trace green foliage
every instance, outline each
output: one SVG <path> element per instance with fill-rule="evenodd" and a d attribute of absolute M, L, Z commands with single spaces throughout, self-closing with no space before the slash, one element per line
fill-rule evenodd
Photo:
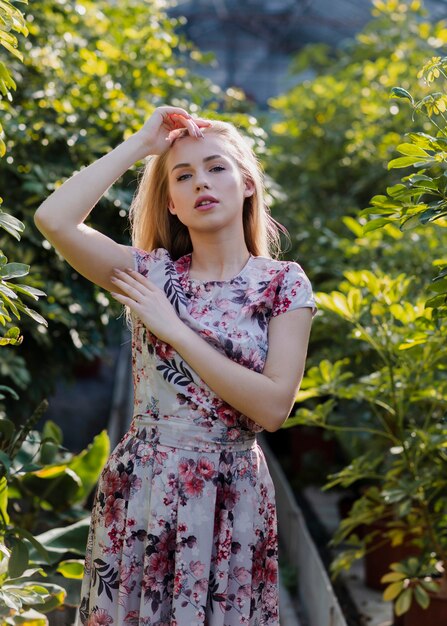
<path fill-rule="evenodd" d="M 87 449 L 76 455 L 69 454 L 62 446 L 62 435 L 58 426 L 52 422 L 46 421 L 41 433 L 31 429 L 40 417 L 45 404 L 21 429 L 5 418 L 0 421 L 0 529 L 2 541 L 0 545 L 0 616 L 5 618 L 13 613 L 22 614 L 26 607 L 31 607 L 41 614 L 48 612 L 66 599 L 65 582 L 61 584 L 61 579 L 72 579 L 71 595 L 78 599 L 83 569 L 83 559 L 73 559 L 73 555 L 83 556 L 87 539 L 89 520 L 82 507 L 96 483 L 110 451 L 108 438 L 105 431 L 96 437 Z M 35 536 L 36 530 L 43 526 L 52 529 Z"/>
<path fill-rule="evenodd" d="M 398 169 L 412 166 L 417 172 L 404 176 L 399 183 L 387 188 L 386 195 L 375 195 L 371 200 L 371 206 L 362 212 L 371 219 L 364 228 L 365 232 L 381 228 L 389 224 L 398 225 L 401 231 L 406 231 L 433 223 L 442 228 L 447 226 L 447 116 L 447 94 L 443 92 L 434 92 L 426 95 L 418 101 L 407 91 L 396 86 L 392 91 L 392 97 L 408 99 L 414 113 L 412 117 L 421 116 L 433 126 L 434 134 L 423 132 L 411 132 L 407 134 L 407 142 L 397 145 L 397 151 L 404 156 L 392 159 L 388 164 L 388 169 Z M 441 268 L 430 289 L 436 293 L 426 302 L 427 306 L 435 308 L 438 315 L 445 317 L 447 313 L 447 266 L 444 259 L 435 259 L 432 264 Z M 427 86 L 437 79 L 447 80 L 447 57 L 432 57 L 418 73 L 418 78 L 424 78 Z"/>
<path fill-rule="evenodd" d="M 395 602 L 395 612 L 399 616 L 407 612 L 410 607 L 413 597 L 424 610 L 429 606 L 430 600 L 429 593 L 437 593 L 440 587 L 439 582 L 434 580 L 433 576 L 439 576 L 440 570 L 434 566 L 430 576 L 426 576 L 426 570 L 422 570 L 420 561 L 416 557 L 412 557 L 402 562 L 391 564 L 391 571 L 382 577 L 382 582 L 386 583 L 390 583 L 385 590 L 384 595 L 385 600 Z"/>
<path fill-rule="evenodd" d="M 228 95 L 186 68 L 201 61 L 202 55 L 176 33 L 177 21 L 166 16 L 161 3 L 132 0 L 116 2 L 81 0 L 75 3 L 62 0 L 50 3 L 37 0 L 32 3 L 26 22 L 29 32 L 26 50 L 32 50 L 14 70 L 18 77 L 13 110 L 7 102 L 0 103 L 9 157 L 0 166 L 0 187 L 5 190 L 5 205 L 14 208 L 14 215 L 26 226 L 21 247 L 21 260 L 33 268 L 29 283 L 33 288 L 47 292 L 47 299 L 39 306 L 39 313 L 48 321 L 49 327 L 23 322 L 23 332 L 28 339 L 21 347 L 22 363 L 33 380 L 19 406 L 8 400 L 5 408 L 20 417 L 26 416 L 42 397 L 52 393 L 56 377 L 71 378 L 74 363 L 81 359 L 90 359 L 102 352 L 106 338 L 106 328 L 121 312 L 120 306 L 106 293 L 80 276 L 42 238 L 33 221 L 35 211 L 52 191 L 75 172 L 103 155 L 141 127 L 157 105 L 168 103 L 187 107 L 192 113 L 213 116 L 217 109 L 224 109 L 229 117 L 250 130 L 256 120 L 238 112 L 243 109 L 239 94 Z M 138 174 L 136 165 L 109 189 L 89 218 L 88 223 L 121 243 L 128 243 L 127 214 Z M 13 243 L 6 241 L 4 247 L 6 256 L 13 257 Z"/>
<path fill-rule="evenodd" d="M 441 234 L 429 229 L 418 235 L 417 243 L 404 237 L 397 225 L 390 224 L 366 237 L 362 229 L 367 220 L 357 216 L 377 191 L 393 185 L 396 179 L 394 170 L 388 171 L 384 164 L 392 158 L 395 146 L 407 127 L 407 113 L 397 100 L 389 100 L 390 89 L 397 84 L 410 91 L 418 84 L 418 79 L 408 69 L 420 67 L 428 56 L 447 42 L 447 31 L 443 22 L 431 24 L 426 18 L 420 2 L 393 2 L 373 2 L 373 19 L 357 37 L 337 51 L 330 51 L 321 46 L 306 48 L 298 57 L 292 70 L 298 73 L 307 68 L 306 78 L 286 93 L 272 100 L 273 114 L 271 153 L 266 167 L 280 188 L 272 188 L 274 215 L 288 227 L 292 237 L 292 254 L 307 263 L 311 277 L 320 289 L 333 289 L 347 267 L 376 269 L 379 265 L 383 271 L 417 273 L 422 277 L 430 271 L 434 250 L 441 245 Z M 429 132 L 429 121 L 420 117 L 418 131 Z M 333 341 L 337 333 L 327 327 L 327 335 Z"/>
<path fill-rule="evenodd" d="M 345 546 L 331 566 L 335 574 L 350 567 L 354 561 L 381 543 L 396 545 L 405 542 L 416 546 L 420 553 L 418 563 L 425 577 L 431 575 L 437 562 L 447 563 L 447 537 L 445 531 L 447 492 L 447 378 L 445 364 L 446 328 L 415 293 L 411 278 L 402 273 L 393 278 L 381 272 L 346 271 L 338 292 L 316 294 L 319 307 L 327 315 L 333 316 L 346 326 L 347 333 L 362 355 L 362 369 L 347 358 L 332 363 L 326 360 L 308 370 L 296 399 L 306 403 L 286 422 L 286 426 L 312 424 L 337 433 L 347 450 L 354 448 L 355 452 L 346 466 L 328 478 L 326 488 L 363 485 L 360 496 L 334 535 L 333 542 Z M 412 593 L 407 593 L 407 583 L 397 595 L 400 611 L 406 611 L 413 596 L 424 604 L 425 597 L 415 581 Z M 362 527 L 367 530 L 359 537 Z"/>

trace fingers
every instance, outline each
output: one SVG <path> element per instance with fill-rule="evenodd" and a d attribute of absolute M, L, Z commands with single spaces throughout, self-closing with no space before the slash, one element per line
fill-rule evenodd
<path fill-rule="evenodd" d="M 191 116 L 181 109 L 179 109 L 166 111 L 163 117 L 163 122 L 170 132 L 169 133 L 167 139 L 171 144 L 184 132 L 185 128 L 191 137 L 200 138 L 204 137 L 203 133 L 201 129 L 211 126 L 211 122 L 202 118 L 192 118 Z"/>
<path fill-rule="evenodd" d="M 135 301 L 139 302 L 146 295 L 151 286 L 147 280 L 143 278 L 140 274 L 128 268 L 125 273 L 117 268 L 114 269 L 114 274 L 111 278 L 111 282 L 132 297 Z M 140 278 L 143 280 L 137 280 L 136 275 Z"/>
<path fill-rule="evenodd" d="M 119 280 L 122 285 L 127 285 L 132 287 L 136 290 L 142 295 L 146 294 L 148 290 L 153 290 L 157 288 L 154 285 L 149 279 L 144 277 L 138 272 L 130 268 L 126 268 L 124 272 L 118 268 L 114 268 L 113 273 L 111 280 L 115 283 Z"/>
<path fill-rule="evenodd" d="M 194 120 L 193 120 L 198 127 L 200 128 L 204 127 L 208 127 L 212 126 L 212 122 L 209 120 L 208 120 L 201 118 L 194 118 Z"/>

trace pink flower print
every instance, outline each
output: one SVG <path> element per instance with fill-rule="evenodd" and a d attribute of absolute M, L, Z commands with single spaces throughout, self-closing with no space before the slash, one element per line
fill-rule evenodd
<path fill-rule="evenodd" d="M 193 591 L 196 593 L 203 593 L 207 591 L 208 587 L 208 579 L 204 578 L 200 579 L 200 580 L 195 582 L 193 586 Z"/>
<path fill-rule="evenodd" d="M 235 505 L 239 500 L 240 496 L 240 493 L 233 484 L 229 485 L 225 484 L 223 487 L 223 491 L 222 498 L 224 502 L 226 510 L 230 510 L 233 509 Z"/>
<path fill-rule="evenodd" d="M 229 405 L 224 405 L 218 408 L 217 413 L 219 418 L 226 426 L 230 427 L 235 426 L 236 422 L 236 413 Z"/>
<path fill-rule="evenodd" d="M 275 560 L 271 558 L 267 557 L 266 559 L 265 568 L 265 576 L 267 581 L 273 584 L 277 583 L 277 564 Z"/>
<path fill-rule="evenodd" d="M 166 530 L 161 533 L 157 547 L 158 550 L 163 553 L 167 553 L 175 551 L 176 547 L 176 533 L 175 529 L 171 529 L 166 531 Z"/>
<path fill-rule="evenodd" d="M 263 589 L 262 596 L 266 604 L 267 610 L 271 611 L 270 615 L 276 617 L 278 608 L 278 596 L 277 589 L 276 585 L 268 585 Z"/>
<path fill-rule="evenodd" d="M 184 485 L 185 491 L 188 495 L 193 497 L 202 495 L 204 485 L 204 481 L 196 475 L 192 474 L 185 480 Z"/>
<path fill-rule="evenodd" d="M 121 498 L 116 498 L 112 495 L 107 497 L 104 509 L 104 522 L 106 527 L 108 527 L 115 523 L 116 529 L 123 530 L 124 526 L 125 500 Z"/>
<path fill-rule="evenodd" d="M 230 440 L 233 441 L 239 438 L 240 436 L 240 432 L 238 429 L 234 428 L 228 430 L 227 435 Z"/>
<path fill-rule="evenodd" d="M 120 475 L 118 472 L 119 471 L 107 469 L 103 474 L 102 487 L 104 493 L 106 497 L 120 491 L 121 484 L 121 480 Z"/>
<path fill-rule="evenodd" d="M 107 626 L 113 623 L 113 619 L 105 609 L 96 609 L 91 616 L 88 621 L 87 626 Z"/>
<path fill-rule="evenodd" d="M 241 358 L 240 363 L 249 368 L 258 372 L 262 370 L 264 366 L 264 361 L 260 353 L 255 349 L 251 349 L 250 351 L 244 354 L 243 358 Z"/>
<path fill-rule="evenodd" d="M 182 580 L 183 576 L 181 572 L 177 571 L 174 578 L 174 589 L 173 594 L 174 592 L 174 597 L 178 597 L 181 591 L 182 587 Z"/>
<path fill-rule="evenodd" d="M 167 343 L 161 341 L 157 341 L 155 345 L 156 355 L 162 360 L 169 360 L 175 357 L 175 352 L 171 345 Z"/>
<path fill-rule="evenodd" d="M 276 310 L 277 314 L 287 312 L 288 308 L 290 307 L 291 301 L 289 298 L 285 297 L 280 301 L 280 307 L 279 304 Z"/>
<path fill-rule="evenodd" d="M 237 581 L 241 584 L 247 583 L 250 580 L 251 576 L 250 572 L 245 568 L 236 566 L 233 570 L 233 574 Z"/>
<path fill-rule="evenodd" d="M 199 561 L 190 561 L 189 566 L 192 573 L 193 573 L 196 578 L 203 576 L 205 569 L 205 564 Z"/>
<path fill-rule="evenodd" d="M 211 331 L 207 329 L 201 329 L 199 332 L 199 334 L 205 338 L 209 338 L 214 336 L 212 331 Z"/>
<path fill-rule="evenodd" d="M 163 503 L 166 507 L 167 506 L 171 505 L 174 501 L 174 496 L 171 492 L 163 497 Z"/>
<path fill-rule="evenodd" d="M 130 493 L 135 493 L 141 489 L 142 483 L 142 479 L 137 476 L 136 474 L 132 474 L 126 482 L 127 492 L 126 490 L 126 495 L 123 494 L 126 499 L 130 496 Z"/>
<path fill-rule="evenodd" d="M 187 532 L 188 529 L 187 525 L 183 523 L 179 523 L 178 525 L 178 529 L 179 533 L 183 533 Z"/>
<path fill-rule="evenodd" d="M 206 480 L 210 480 L 215 473 L 214 463 L 206 457 L 199 457 L 197 464 L 197 469 L 201 476 Z"/>
<path fill-rule="evenodd" d="M 180 461 L 179 464 L 179 474 L 180 478 L 185 480 L 186 479 L 192 475 L 195 468 L 195 464 L 193 460 L 194 459 L 188 459 L 183 457 Z"/>
<path fill-rule="evenodd" d="M 170 564 L 166 554 L 159 553 L 155 553 L 150 556 L 148 567 L 151 573 L 153 578 L 158 582 L 162 582 L 164 578 L 169 572 L 170 568 Z"/>
<path fill-rule="evenodd" d="M 238 596 L 242 598 L 251 598 L 251 584 L 245 584 L 241 586 L 240 586 L 238 590 Z"/>
<path fill-rule="evenodd" d="M 139 611 L 137 610 L 132 610 L 125 616 L 124 621 L 124 625 L 127 626 L 139 626 Z"/>

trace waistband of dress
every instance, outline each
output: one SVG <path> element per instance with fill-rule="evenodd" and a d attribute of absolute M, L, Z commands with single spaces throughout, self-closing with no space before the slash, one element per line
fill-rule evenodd
<path fill-rule="evenodd" d="M 147 428 L 146 437 L 147 441 L 152 441 L 156 444 L 188 450 L 204 452 L 233 451 L 239 451 L 248 450 L 257 444 L 256 434 L 242 431 L 236 428 L 230 429 L 223 426 L 220 432 L 209 430 L 204 426 L 200 426 L 189 420 L 185 420 L 176 416 L 165 416 L 156 418 L 150 414 L 135 414 L 132 419 L 131 427 Z"/>

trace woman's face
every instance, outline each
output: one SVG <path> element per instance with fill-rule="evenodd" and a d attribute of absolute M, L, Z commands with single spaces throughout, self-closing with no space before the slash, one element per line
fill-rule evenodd
<path fill-rule="evenodd" d="M 176 141 L 170 151 L 167 160 L 170 199 L 169 209 L 190 231 L 209 232 L 224 229 L 242 229 L 242 214 L 244 198 L 253 195 L 254 187 L 250 181 L 244 181 L 238 166 L 227 148 L 227 142 L 215 133 L 205 131 L 205 137 L 198 139 L 187 136 Z"/>

